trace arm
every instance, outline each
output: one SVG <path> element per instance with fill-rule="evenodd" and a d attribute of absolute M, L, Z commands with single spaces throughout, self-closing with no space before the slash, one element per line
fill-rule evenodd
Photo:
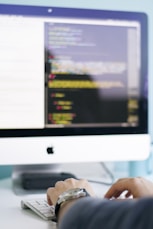
<path fill-rule="evenodd" d="M 82 229 L 87 228 L 89 229 L 102 228 L 103 224 L 106 229 L 118 228 L 119 229 L 144 229 L 144 228 L 148 229 L 153 228 L 153 198 L 148 199 L 132 200 L 117 201 L 115 200 L 111 201 L 107 199 L 101 199 L 95 198 L 95 194 L 92 188 L 86 180 L 66 179 L 68 180 L 57 182 L 55 187 L 47 189 L 47 193 L 48 203 L 55 205 L 59 195 L 65 191 L 71 189 L 79 187 L 80 188 L 85 188 L 90 195 L 90 197 L 82 198 L 77 199 L 65 202 L 60 208 L 59 214 L 58 223 L 60 229 Z M 118 181 L 114 184 L 109 190 L 106 194 L 106 198 L 111 198 L 111 196 L 118 197 L 123 191 L 128 190 L 130 195 L 132 194 L 136 198 L 145 196 L 149 194 L 153 196 L 152 193 L 152 188 L 153 184 L 150 182 L 141 178 L 131 178 L 133 182 L 132 181 L 132 186 L 129 178 Z M 143 189 L 139 191 L 139 187 Z M 143 181 L 142 183 L 139 181 Z"/>
<path fill-rule="evenodd" d="M 153 229 L 153 216 L 152 218 L 153 211 L 153 199 L 148 199 L 134 200 L 116 201 L 102 200 L 97 198 L 87 197 L 88 198 L 83 198 L 77 201 L 71 206 L 62 219 L 59 224 L 59 229 L 82 229 L 86 228 L 91 229 L 96 229 L 101 228 L 110 229 L 114 228 L 121 229 Z"/>

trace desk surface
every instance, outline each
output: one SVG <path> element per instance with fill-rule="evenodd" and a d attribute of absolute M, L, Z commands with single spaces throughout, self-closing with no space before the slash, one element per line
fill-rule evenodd
<path fill-rule="evenodd" d="M 26 198 L 39 196 L 40 197 L 45 197 L 45 194 L 43 194 L 20 196 L 15 195 L 12 190 L 12 183 L 11 179 L 5 179 L 0 181 L 0 200 L 1 204 L 0 211 L 0 228 L 4 228 L 7 229 L 11 228 L 20 229 L 35 229 L 33 228 L 41 229 L 39 228 L 47 229 L 56 228 L 54 223 L 50 221 L 46 221 L 42 219 L 34 213 L 29 210 L 25 210 L 21 209 L 21 203 L 20 205 L 21 200 Z"/>
<path fill-rule="evenodd" d="M 30 210 L 25 210 L 21 209 L 21 200 L 26 198 L 30 198 L 45 197 L 46 193 L 45 192 L 40 194 L 16 195 L 13 191 L 12 186 L 12 182 L 11 178 L 6 178 L 8 179 L 4 179 L 0 180 L 0 205 L 1 203 L 0 212 L 0 228 L 4 228 L 7 229 L 11 228 L 20 229 L 35 229 L 33 228 L 42 229 L 54 229 L 56 228 L 56 224 L 50 221 L 46 221 L 42 219 Z M 103 195 L 108 188 L 108 186 L 101 185 L 97 184 L 93 184 L 94 187 L 93 187 L 98 196 L 103 196 Z"/>

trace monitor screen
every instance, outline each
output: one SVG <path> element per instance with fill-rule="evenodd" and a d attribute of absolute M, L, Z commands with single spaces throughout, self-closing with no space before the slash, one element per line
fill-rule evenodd
<path fill-rule="evenodd" d="M 146 158 L 149 154 L 150 141 L 148 131 L 148 107 L 147 74 L 148 63 L 147 56 L 147 14 L 136 12 L 126 12 L 84 9 L 80 9 L 0 4 L 0 111 L 0 150 L 1 164 L 31 164 L 94 161 L 134 160 Z"/>

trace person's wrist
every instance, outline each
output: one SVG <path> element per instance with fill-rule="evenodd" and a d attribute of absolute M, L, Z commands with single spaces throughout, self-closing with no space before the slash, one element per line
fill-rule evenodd
<path fill-rule="evenodd" d="M 81 196 L 80 198 L 71 200 L 69 200 L 61 204 L 58 214 L 57 219 L 58 222 L 60 222 L 63 217 L 68 210 L 70 209 L 73 204 L 75 204 L 75 202 L 81 198 L 82 198 Z"/>
<path fill-rule="evenodd" d="M 87 189 L 81 188 L 72 188 L 74 189 L 70 189 L 60 194 L 57 200 L 55 207 L 55 214 L 57 221 L 58 219 L 59 211 L 61 207 L 62 204 L 64 207 L 64 203 L 68 203 L 69 202 L 70 204 L 70 201 L 80 199 L 78 198 L 89 196 L 89 193 L 85 190 Z"/>

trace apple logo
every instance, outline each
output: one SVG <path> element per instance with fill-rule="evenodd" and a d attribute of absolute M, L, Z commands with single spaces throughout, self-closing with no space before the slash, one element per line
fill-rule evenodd
<path fill-rule="evenodd" d="M 54 154 L 54 147 L 52 145 L 51 147 L 47 147 L 47 153 L 50 154 Z"/>

